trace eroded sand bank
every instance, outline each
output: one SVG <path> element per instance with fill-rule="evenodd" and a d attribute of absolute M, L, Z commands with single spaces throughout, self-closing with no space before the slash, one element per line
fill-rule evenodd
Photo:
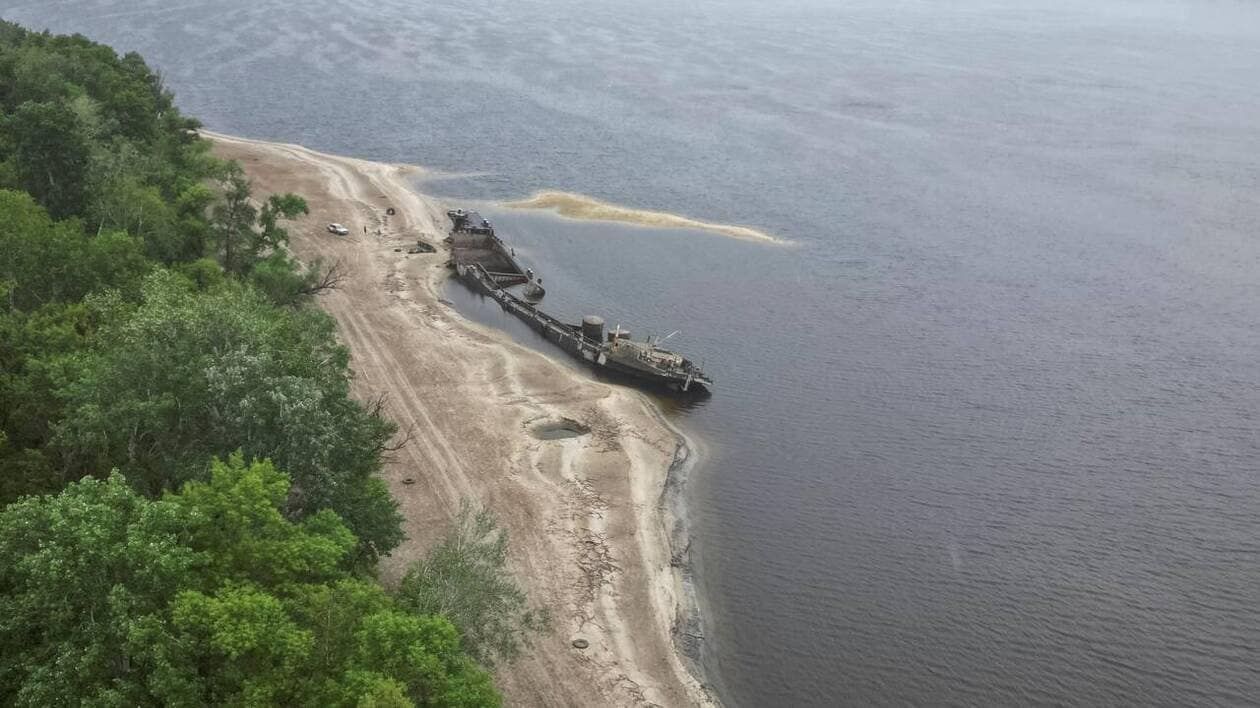
<path fill-rule="evenodd" d="M 300 259 L 339 262 L 348 275 L 339 289 L 319 296 L 319 304 L 337 320 L 339 335 L 351 351 L 355 394 L 364 401 L 386 393 L 388 414 L 415 438 L 388 463 L 383 473 L 406 518 L 407 541 L 382 565 L 382 576 L 392 582 L 436 537 L 464 498 L 490 507 L 510 534 L 513 569 L 527 586 L 533 602 L 551 610 L 554 625 L 519 662 L 497 670 L 499 684 L 510 706 L 710 705 L 714 702 L 686 668 L 671 636 L 685 592 L 670 556 L 668 530 L 674 526 L 662 502 L 666 478 L 681 440 L 639 392 L 596 382 L 510 340 L 506 335 L 463 319 L 439 299 L 448 255 L 441 242 L 448 228 L 443 206 L 411 189 L 406 177 L 413 168 L 324 155 L 296 146 L 209 134 L 219 156 L 239 160 L 253 181 L 256 198 L 288 190 L 306 197 L 312 213 L 289 227 L 293 251 Z M 566 439 L 539 441 L 528 430 L 536 422 L 569 418 L 591 428 L 589 435 Z M 404 251 L 419 237 L 439 247 L 438 253 L 409 255 Z M 349 237 L 333 237 L 323 226 L 336 220 L 351 229 Z M 591 642 L 585 651 L 571 646 L 578 636 Z"/>

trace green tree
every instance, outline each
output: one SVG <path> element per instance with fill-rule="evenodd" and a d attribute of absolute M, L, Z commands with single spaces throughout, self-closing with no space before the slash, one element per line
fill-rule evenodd
<path fill-rule="evenodd" d="M 290 256 L 283 222 L 308 210 L 299 196 L 277 194 L 257 202 L 239 166 L 214 159 L 196 121 L 180 114 L 158 76 L 135 53 L 122 56 L 83 37 L 32 33 L 0 20 L 0 314 L 0 705 L 148 705 L 493 706 L 499 703 L 488 675 L 464 649 L 465 638 L 487 644 L 471 623 L 494 614 L 466 612 L 458 631 L 447 619 L 408 609 L 370 579 L 373 563 L 403 538 L 397 506 L 377 472 L 395 430 L 375 408 L 365 409 L 349 397 L 348 355 L 336 342 L 331 318 L 304 305 L 312 294 L 336 284 L 337 268 L 303 267 Z M 268 462 L 245 464 L 245 458 L 275 460 L 293 476 L 282 475 Z M 206 468 L 205 459 L 241 451 Z"/>
<path fill-rule="evenodd" d="M 257 220 L 258 212 L 251 202 L 250 183 L 239 166 L 230 166 L 220 181 L 221 201 L 214 206 L 211 221 L 213 238 L 223 267 L 228 273 L 239 274 L 245 270 L 245 251 L 255 240 L 254 228 Z"/>
<path fill-rule="evenodd" d="M 87 173 L 90 156 L 90 148 L 77 115 L 66 102 L 24 102 L 6 119 L 4 128 L 11 146 L 14 171 L 21 187 L 47 208 L 54 217 L 61 218 L 82 213 L 88 194 Z"/>
<path fill-rule="evenodd" d="M 77 370 L 57 392 L 66 409 L 52 440 L 63 468 L 81 474 L 117 466 L 147 494 L 154 495 L 204 475 L 203 459 L 241 448 L 248 456 L 271 458 L 291 473 L 295 486 L 284 507 L 295 518 L 329 508 L 339 513 L 363 542 L 363 557 L 366 562 L 396 546 L 402 537 L 396 506 L 376 474 L 395 427 L 378 415 L 371 414 L 349 397 L 348 354 L 335 340 L 332 320 L 318 310 L 279 310 L 249 288 L 228 284 L 204 293 L 173 273 L 159 270 L 146 279 L 138 307 L 115 295 L 92 300 L 99 326 L 91 350 L 76 358 Z"/>
<path fill-rule="evenodd" d="M 136 53 L 120 57 L 110 49 L 83 38 L 30 33 L 10 23 L 0 22 L 0 163 L 0 185 L 28 191 L 56 217 L 82 216 L 89 233 L 123 229 L 144 241 L 146 254 L 165 263 L 199 258 L 208 244 L 208 211 L 214 195 L 202 182 L 223 172 L 225 165 L 209 155 L 209 143 L 195 135 L 196 121 L 180 115 L 161 80 Z"/>
<path fill-rule="evenodd" d="M 154 501 L 136 493 L 120 475 L 74 483 L 58 495 L 27 498 L 0 512 L 0 703 L 25 707 L 69 704 L 126 705 L 498 706 L 499 700 L 487 674 L 462 651 L 456 630 L 445 619 L 415 614 L 397 605 L 378 585 L 353 576 L 348 558 L 356 540 L 334 514 L 324 513 L 295 524 L 285 519 L 278 506 L 288 494 L 287 478 L 266 461 L 247 464 L 239 455 L 213 464 L 209 479 Z"/>
<path fill-rule="evenodd" d="M 179 217 L 174 206 L 167 202 L 157 187 L 145 184 L 138 175 L 120 172 L 102 177 L 90 203 L 89 216 L 97 231 L 110 230 L 127 232 L 144 243 L 146 254 L 153 259 L 168 263 L 181 258 L 188 252 L 183 237 L 179 232 Z"/>
<path fill-rule="evenodd" d="M 86 236 L 76 221 L 55 222 L 28 194 L 0 189 L 0 220 L 5 226 L 0 232 L 0 278 L 12 285 L 6 294 L 9 309 L 28 311 L 45 304 L 80 301 L 91 291 L 112 288 L 136 294 L 142 275 L 152 267 L 144 255 L 142 246 L 138 240 L 123 232 L 107 231 L 93 237 Z"/>
<path fill-rule="evenodd" d="M 491 666 L 496 659 L 509 661 L 515 658 L 528 643 L 531 634 L 546 627 L 549 618 L 543 610 L 529 607 L 526 596 L 506 567 L 508 548 L 507 532 L 499 529 L 493 516 L 487 510 L 476 510 L 465 502 L 442 539 L 426 556 L 411 567 L 401 583 L 398 593 L 399 602 L 416 613 L 447 616 L 461 632 L 465 648 L 475 659 Z"/>
<path fill-rule="evenodd" d="M 50 707 L 84 699 L 98 704 L 144 705 L 144 687 L 130 677 L 136 668 L 126 649 L 133 623 L 160 620 L 167 604 L 200 561 L 197 553 L 180 542 L 180 521 L 171 505 L 148 502 L 115 476 L 105 481 L 86 480 L 70 486 L 57 497 L 29 497 L 0 512 L 0 704 Z"/>
<path fill-rule="evenodd" d="M 93 237 L 86 236 L 75 221 L 56 222 L 27 194 L 0 189 L 0 222 L 8 226 L 0 231 L 0 357 L 0 429 L 8 440 L 0 450 L 0 504 L 26 493 L 56 490 L 65 482 L 44 447 L 51 438 L 51 426 L 60 418 L 63 408 L 55 390 L 74 369 L 71 357 L 86 346 L 93 327 L 87 309 L 78 302 L 91 291 L 114 287 L 119 293 L 137 294 L 142 276 L 152 265 L 143 255 L 139 242 L 125 233 L 112 231 Z"/>
<path fill-rule="evenodd" d="M 283 306 L 298 306 L 308 301 L 311 296 L 337 287 L 344 276 L 337 262 L 327 268 L 321 259 L 315 259 L 309 266 L 303 266 L 293 261 L 285 249 L 272 252 L 268 257 L 256 261 L 247 281 L 274 303 Z"/>
<path fill-rule="evenodd" d="M 271 195 L 259 210 L 252 203 L 251 184 L 238 165 L 230 163 L 220 181 L 221 201 L 213 207 L 212 231 L 221 262 L 228 273 L 247 274 L 260 258 L 277 251 L 287 245 L 287 231 L 280 226 L 280 219 L 290 219 L 308 212 L 308 206 L 301 197 L 291 194 Z"/>
<path fill-rule="evenodd" d="M 66 484 L 46 446 L 51 437 L 53 423 L 61 417 L 63 407 L 56 394 L 57 388 L 74 369 L 73 355 L 84 348 L 91 327 L 86 307 L 80 304 L 49 304 L 28 313 L 18 311 L 0 312 L 0 432 L 4 437 L 4 444 L 0 445 L 0 507 L 26 494 L 56 491 Z"/>

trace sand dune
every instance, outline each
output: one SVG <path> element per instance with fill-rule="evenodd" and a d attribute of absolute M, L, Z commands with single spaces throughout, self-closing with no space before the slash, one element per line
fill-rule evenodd
<path fill-rule="evenodd" d="M 661 228 L 681 228 L 703 230 L 742 240 L 782 245 L 790 244 L 787 240 L 750 227 L 707 222 L 671 213 L 636 209 L 612 204 L 584 195 L 555 191 L 540 191 L 527 199 L 506 203 L 507 207 L 527 209 L 550 209 L 565 217 L 574 219 L 612 221 Z"/>

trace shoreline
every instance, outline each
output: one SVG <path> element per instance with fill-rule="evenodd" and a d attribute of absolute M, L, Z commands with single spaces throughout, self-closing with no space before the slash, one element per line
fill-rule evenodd
<path fill-rule="evenodd" d="M 665 476 L 659 503 L 667 537 L 667 546 L 675 580 L 681 591 L 671 630 L 675 650 L 683 659 L 689 673 L 699 681 L 707 696 L 715 706 L 720 705 L 715 688 L 703 668 L 704 616 L 701 611 L 690 551 L 692 542 L 690 517 L 686 512 L 684 492 L 700 456 L 696 443 L 666 418 L 663 411 L 653 403 L 649 408 L 662 425 L 672 430 L 678 438 L 678 444 Z"/>
<path fill-rule="evenodd" d="M 515 664 L 497 667 L 496 680 L 508 705 L 719 705 L 699 663 L 700 615 L 689 560 L 689 533 L 681 493 L 698 454 L 695 446 L 643 392 L 599 382 L 462 315 L 443 301 L 442 290 L 448 280 L 445 207 L 420 191 L 408 179 L 424 169 L 327 155 L 295 145 L 248 139 L 202 131 L 218 156 L 238 160 L 255 186 L 255 198 L 289 190 L 307 198 L 312 213 L 290 224 L 291 249 L 300 260 L 339 261 L 349 273 L 343 286 L 319 298 L 319 305 L 338 322 L 338 335 L 351 352 L 355 395 L 362 400 L 388 394 L 386 414 L 416 438 L 381 470 L 403 513 L 408 540 L 381 564 L 381 577 L 389 584 L 435 539 L 461 499 L 472 499 L 493 511 L 509 536 L 511 566 L 533 602 L 550 610 L 554 623 Z M 578 419 L 591 428 L 589 436 L 542 442 L 528 431 L 540 419 Z M 417 237 L 437 246 L 436 254 L 405 254 Z M 347 238 L 328 235 L 322 226 L 336 220 L 352 230 Z M 589 650 L 574 649 L 576 638 L 589 640 Z"/>

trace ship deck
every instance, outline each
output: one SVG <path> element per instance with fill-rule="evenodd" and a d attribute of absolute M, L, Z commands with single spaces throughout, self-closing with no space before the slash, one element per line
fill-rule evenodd
<path fill-rule="evenodd" d="M 526 274 L 507 247 L 494 234 L 492 228 L 486 232 L 474 232 L 464 228 L 452 230 L 450 235 L 453 261 L 458 266 L 467 266 L 478 265 L 491 274 L 500 285 L 505 286 L 527 282 Z M 483 218 L 477 211 L 467 213 L 466 223 L 470 225 L 478 225 L 482 223 Z"/>

